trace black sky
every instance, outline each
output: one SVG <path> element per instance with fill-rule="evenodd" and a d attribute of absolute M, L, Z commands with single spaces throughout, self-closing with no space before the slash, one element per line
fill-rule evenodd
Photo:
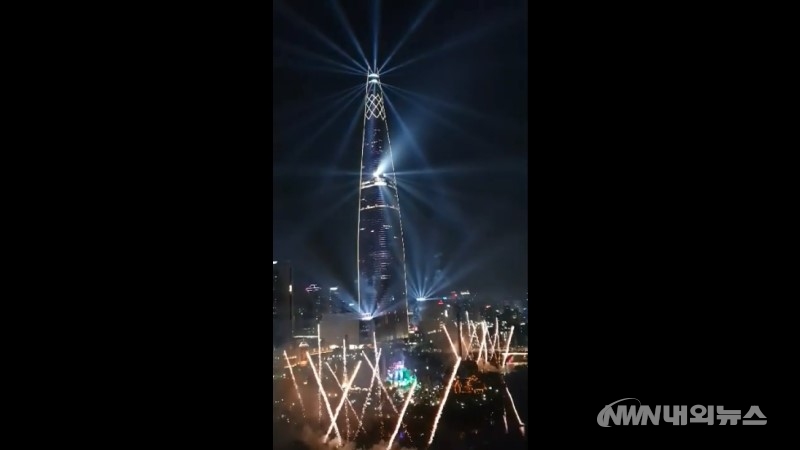
<path fill-rule="evenodd" d="M 416 98 L 387 88 L 387 95 L 400 118 L 390 108 L 388 120 L 398 179 L 410 275 L 427 272 L 421 264 L 432 264 L 434 254 L 441 253 L 446 267 L 445 276 L 455 289 L 466 288 L 504 299 L 527 293 L 528 210 L 527 191 L 527 14 L 525 1 L 439 1 L 393 57 L 387 69 L 422 55 L 429 55 L 381 77 L 382 82 L 417 94 Z M 367 77 L 329 72 L 302 53 L 311 52 L 352 67 L 345 58 L 323 42 L 312 28 L 291 17 L 293 13 L 357 60 L 361 59 L 329 1 L 275 2 L 273 18 L 273 176 L 274 259 L 290 259 L 296 271 L 296 284 L 311 282 L 343 285 L 354 284 L 355 264 L 358 171 L 360 162 L 362 98 L 344 108 L 324 110 L 332 101 L 319 99 L 365 82 Z M 383 62 L 429 1 L 383 1 L 380 6 L 378 62 Z M 341 1 L 341 6 L 368 59 L 372 60 L 373 1 Z M 353 120 L 358 120 L 355 129 L 347 133 Z"/>

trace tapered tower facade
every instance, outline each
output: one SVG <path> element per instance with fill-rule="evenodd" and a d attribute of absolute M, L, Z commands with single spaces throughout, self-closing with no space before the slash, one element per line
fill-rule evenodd
<path fill-rule="evenodd" d="M 382 88 L 378 74 L 369 74 L 366 86 L 359 196 L 358 237 L 357 241 L 358 271 L 358 309 L 373 322 L 376 335 L 380 340 L 406 338 L 409 331 L 409 326 L 404 243 L 397 184 L 387 124 L 387 117 Z"/>

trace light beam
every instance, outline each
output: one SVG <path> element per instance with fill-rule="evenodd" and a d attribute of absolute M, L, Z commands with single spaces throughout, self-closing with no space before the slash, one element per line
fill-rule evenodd
<path fill-rule="evenodd" d="M 418 16 L 417 16 L 401 39 L 396 45 L 387 58 L 378 70 L 378 73 L 382 71 L 405 42 L 406 42 L 416 29 L 423 21 L 437 3 L 437 1 L 428 1 L 426 4 Z"/>
<path fill-rule="evenodd" d="M 348 35 L 359 56 L 363 59 L 368 70 L 370 69 L 370 65 L 364 53 L 346 16 L 344 12 L 339 4 L 338 0 L 334 0 L 332 4 L 337 16 Z"/>

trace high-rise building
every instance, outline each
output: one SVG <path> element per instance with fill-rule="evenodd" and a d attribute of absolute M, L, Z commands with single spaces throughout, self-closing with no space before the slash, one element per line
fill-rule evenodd
<path fill-rule="evenodd" d="M 311 284 L 305 288 L 308 307 L 312 316 L 317 323 L 320 319 L 322 314 L 325 313 L 326 302 L 323 301 L 323 290 L 318 284 Z"/>
<path fill-rule="evenodd" d="M 311 284 L 304 289 L 299 290 L 298 292 L 293 294 L 292 302 L 293 310 L 293 330 L 294 336 L 307 336 L 316 334 L 316 327 L 319 321 L 319 317 L 318 313 L 321 301 L 321 288 L 315 284 Z"/>
<path fill-rule="evenodd" d="M 359 204 L 357 251 L 358 261 L 358 310 L 367 317 L 374 317 L 375 332 L 380 340 L 408 337 L 409 326 L 404 245 L 396 178 L 387 124 L 387 118 L 382 87 L 378 74 L 370 73 L 367 80 L 364 115 Z"/>
<path fill-rule="evenodd" d="M 338 287 L 330 287 L 327 307 L 323 313 L 330 314 L 342 314 L 346 313 L 351 312 L 344 300 L 343 300 L 340 292 Z"/>
<path fill-rule="evenodd" d="M 292 296 L 292 269 L 289 261 L 277 261 L 273 260 L 273 344 L 282 339 L 291 336 L 293 326 L 294 316 Z"/>

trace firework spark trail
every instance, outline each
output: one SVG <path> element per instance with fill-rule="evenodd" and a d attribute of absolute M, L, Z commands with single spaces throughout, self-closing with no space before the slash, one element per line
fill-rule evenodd
<path fill-rule="evenodd" d="M 391 450 L 392 445 L 397 434 L 399 430 L 404 416 L 406 412 L 408 406 L 411 400 L 415 389 L 417 385 L 417 381 L 415 379 L 410 390 L 407 398 L 403 406 L 399 416 L 396 426 L 387 446 L 387 450 Z"/>
<path fill-rule="evenodd" d="M 488 358 L 491 359 L 494 354 L 494 339 L 490 331 L 489 334 L 489 340 L 487 341 L 488 347 Z"/>
<path fill-rule="evenodd" d="M 340 388 L 341 392 L 344 392 L 344 387 L 339 380 L 334 371 L 328 363 L 326 362 L 326 366 L 329 370 L 337 384 Z M 359 424 L 360 424 L 360 420 L 358 419 L 358 415 L 355 411 L 350 401 L 346 402 L 348 406 L 350 411 L 355 415 L 357 420 L 359 420 Z"/>
<path fill-rule="evenodd" d="M 346 352 L 347 344 L 346 339 L 343 339 L 342 351 L 343 353 L 343 380 L 346 381 L 347 379 L 347 362 L 346 364 L 347 358 Z M 345 418 L 346 438 L 349 442 L 350 438 L 350 431 L 349 416 L 347 408 L 345 411 Z M 350 407 L 350 403 L 348 400 L 348 404 Z"/>
<path fill-rule="evenodd" d="M 510 331 L 506 344 L 506 350 L 503 357 L 503 361 L 502 366 L 505 366 L 506 364 L 507 357 L 509 352 L 510 345 L 512 336 L 513 336 L 514 326 L 512 325 L 510 329 Z"/>
<path fill-rule="evenodd" d="M 487 362 L 487 353 L 486 340 L 487 332 L 486 321 L 481 322 L 482 328 L 481 342 L 479 347 L 478 360 L 479 362 L 481 354 L 483 354 L 484 362 L 484 366 Z"/>
<path fill-rule="evenodd" d="M 455 356 L 459 356 L 456 348 L 450 336 L 446 326 L 445 324 L 442 324 L 442 328 L 443 328 L 446 334 L 448 340 L 453 351 Z"/>
<path fill-rule="evenodd" d="M 377 371 L 378 365 L 373 366 L 369 360 L 366 356 L 362 350 L 362 354 L 367 362 L 373 370 L 373 380 L 377 381 L 378 384 L 385 395 L 385 398 L 388 399 L 390 405 L 393 410 L 397 415 L 398 411 L 393 401 L 391 396 L 388 392 L 383 382 L 381 381 L 379 373 Z M 380 391 L 378 392 L 379 398 L 378 403 L 376 407 L 382 417 L 383 412 L 383 408 L 382 408 L 384 396 L 380 396 Z M 383 436 L 383 419 L 380 420 L 381 428 L 381 436 Z M 407 432 L 407 429 L 405 424 L 402 425 L 404 431 Z M 379 357 L 375 359 L 378 361 Z"/>
<path fill-rule="evenodd" d="M 375 377 L 373 376 L 370 381 L 370 385 L 367 394 L 367 396 L 362 407 L 362 411 L 360 416 L 358 418 L 360 425 L 360 429 L 366 433 L 366 431 L 363 427 L 363 419 L 365 415 L 367 407 L 369 403 L 370 397 L 372 393 L 374 385 Z M 376 359 L 379 359 L 380 355 L 380 349 L 379 348 L 376 354 Z M 362 350 L 362 354 L 366 360 L 367 358 Z"/>
<path fill-rule="evenodd" d="M 379 356 L 378 352 L 379 348 L 377 345 L 376 334 L 373 330 L 373 348 L 375 352 L 375 363 L 374 367 L 370 365 L 373 370 L 373 380 L 377 380 L 379 385 L 381 385 L 381 380 L 376 374 L 377 367 L 379 367 Z M 378 413 L 379 417 L 382 415 L 383 396 L 381 394 L 380 389 L 378 389 L 378 400 L 375 407 Z M 380 425 L 381 423 L 381 436 L 383 436 L 383 423 L 381 418 Z M 365 355 L 364 357 L 369 362 Z"/>
<path fill-rule="evenodd" d="M 472 323 L 470 335 L 470 343 L 469 341 L 470 349 L 470 354 L 472 351 L 474 347 L 473 344 L 474 341 L 477 345 L 481 344 L 477 336 L 477 325 L 474 323 Z"/>
<path fill-rule="evenodd" d="M 342 354 L 343 362 L 343 379 L 347 381 L 347 374 L 346 353 L 346 342 L 343 338 Z"/>
<path fill-rule="evenodd" d="M 471 356 L 472 344 L 472 331 L 471 320 L 470 322 L 468 311 L 465 311 L 466 322 L 467 326 L 467 335 L 469 338 L 469 344 L 466 349 L 467 353 Z"/>
<path fill-rule="evenodd" d="M 474 350 L 474 341 L 477 339 L 476 334 L 476 327 L 474 323 L 468 323 L 469 346 L 469 351 L 471 359 L 475 359 L 475 358 L 472 354 Z"/>
<path fill-rule="evenodd" d="M 470 358 L 468 347 L 464 338 L 463 330 L 463 326 L 462 328 L 460 323 L 459 325 L 459 335 L 461 343 L 463 346 L 464 352 L 465 350 L 467 354 L 466 356 L 468 360 Z"/>
<path fill-rule="evenodd" d="M 457 358 L 457 359 L 452 373 L 439 408 L 431 431 L 431 435 L 429 439 L 428 445 L 430 446 L 433 441 L 435 434 L 440 418 L 448 397 L 457 373 L 458 368 L 461 362 L 461 357 Z"/>
<path fill-rule="evenodd" d="M 478 352 L 476 358 L 476 363 L 480 364 L 481 352 L 482 348 L 481 341 L 478 337 L 477 334 L 478 327 L 478 323 L 476 323 L 474 327 L 475 331 L 475 335 L 477 347 Z"/>
<path fill-rule="evenodd" d="M 285 350 L 283 353 L 287 362 L 293 383 L 297 393 L 299 400 L 304 420 L 305 418 L 305 411 L 303 401 L 293 372 L 291 363 Z"/>
<path fill-rule="evenodd" d="M 499 334 L 498 334 L 500 330 L 500 323 L 495 316 L 494 321 L 494 343 L 493 347 L 494 347 L 496 351 L 498 349 L 496 348 L 500 346 Z M 500 353 L 499 351 L 496 353 Z"/>
<path fill-rule="evenodd" d="M 317 324 L 317 330 L 318 352 L 319 368 L 318 373 L 322 374 L 322 356 L 321 345 L 320 324 Z M 322 389 L 320 389 L 318 397 L 318 421 L 321 425 L 322 421 L 321 417 L 322 409 Z M 309 359 L 309 363 L 312 367 L 314 363 L 313 360 Z"/>
<path fill-rule="evenodd" d="M 379 385 L 386 396 L 394 412 L 399 413 L 384 385 L 380 380 L 380 376 L 377 372 L 377 366 L 373 366 L 371 362 L 367 359 L 366 361 L 373 371 L 373 375 L 378 382 Z"/>
<path fill-rule="evenodd" d="M 352 377 L 347 383 L 345 390 L 333 416 L 331 424 L 325 436 L 325 440 L 326 442 L 332 430 L 336 428 L 336 421 L 341 410 L 347 398 L 350 389 L 361 364 L 361 360 L 357 364 Z M 341 437 L 337 432 L 337 436 L 341 443 Z"/>
<path fill-rule="evenodd" d="M 517 419 L 518 423 L 520 427 L 520 430 L 524 438 L 525 431 L 524 433 L 524 424 L 521 419 L 518 413 L 514 403 L 513 398 L 510 393 L 507 386 L 505 388 L 513 410 Z"/>
<path fill-rule="evenodd" d="M 503 419 L 505 427 L 505 431 L 507 435 L 509 431 L 508 429 L 508 425 L 506 415 L 506 409 L 504 405 Z"/>
<path fill-rule="evenodd" d="M 341 435 L 334 419 L 333 413 L 331 409 L 330 404 L 328 400 L 327 395 L 322 395 L 322 399 L 323 399 L 327 409 L 329 415 L 331 419 L 331 425 L 335 431 L 338 439 L 341 443 Z M 307 355 L 310 362 L 309 364 L 316 379 L 318 386 L 320 392 L 324 392 L 320 376 L 318 373 L 309 353 L 307 351 Z"/>
<path fill-rule="evenodd" d="M 476 362 L 479 366 L 482 352 L 482 342 L 478 337 L 477 342 L 477 350 L 478 350 L 476 358 Z M 477 333 L 478 325 L 477 322 L 475 326 L 476 334 L 476 339 L 477 337 Z"/>

